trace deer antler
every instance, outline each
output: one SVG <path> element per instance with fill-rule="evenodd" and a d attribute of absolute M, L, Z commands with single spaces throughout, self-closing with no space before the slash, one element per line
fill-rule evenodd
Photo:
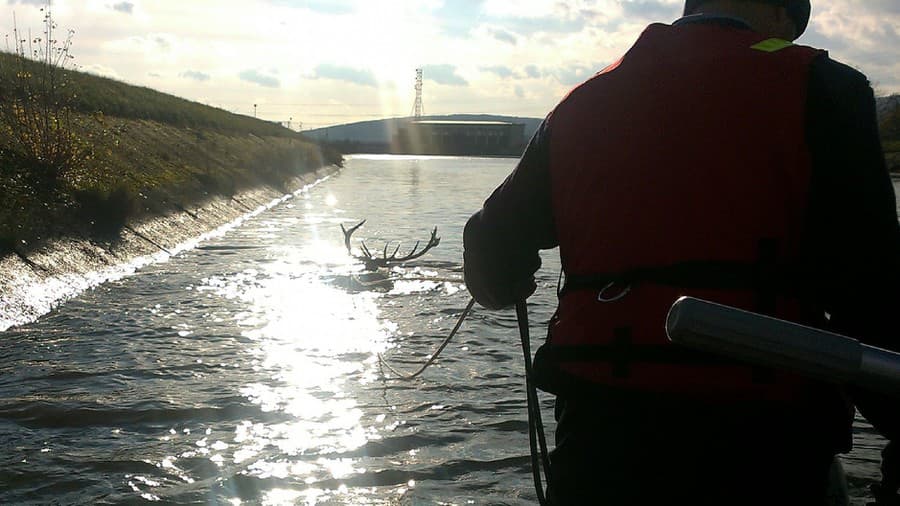
<path fill-rule="evenodd" d="M 391 256 L 384 258 L 389 262 L 396 263 L 400 263 L 415 259 L 422 256 L 431 249 L 440 244 L 440 237 L 437 237 L 437 227 L 434 227 L 428 242 L 422 250 L 416 253 L 421 241 L 417 241 L 412 250 L 405 256 L 398 258 L 397 259 L 396 254 L 399 250 L 400 244 Z"/>
<path fill-rule="evenodd" d="M 352 253 L 352 249 L 350 243 L 350 238 L 355 231 L 368 221 L 364 219 L 359 223 L 349 229 L 345 229 L 344 225 L 340 224 L 341 229 L 344 235 L 344 239 L 345 245 L 349 255 L 353 256 Z M 363 244 L 364 253 L 368 252 Z"/>
<path fill-rule="evenodd" d="M 386 267 L 392 264 L 397 264 L 405 262 L 421 257 L 431 249 L 439 245 L 441 239 L 437 235 L 437 227 L 434 227 L 428 242 L 422 250 L 418 249 L 421 243 L 418 240 L 415 245 L 407 255 L 401 257 L 397 257 L 401 245 L 399 242 L 393 252 L 389 256 L 388 251 L 391 242 L 386 243 L 383 249 L 381 258 L 375 257 L 367 246 L 364 241 L 360 241 L 360 249 L 363 256 L 353 255 L 350 241 L 351 235 L 367 221 L 365 219 L 356 225 L 347 229 L 341 224 L 341 228 L 344 235 L 345 243 L 348 253 L 356 259 L 364 263 L 366 270 L 374 271 L 381 267 Z"/>

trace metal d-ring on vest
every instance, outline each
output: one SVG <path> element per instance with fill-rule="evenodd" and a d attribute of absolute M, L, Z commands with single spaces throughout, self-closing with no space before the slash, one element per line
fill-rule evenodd
<path fill-rule="evenodd" d="M 616 294 L 608 298 L 605 294 L 608 290 L 614 288 L 617 282 L 616 281 L 612 281 L 602 288 L 598 294 L 597 299 L 600 302 L 609 303 L 618 301 L 625 297 L 631 290 L 632 286 L 630 283 L 623 288 Z"/>

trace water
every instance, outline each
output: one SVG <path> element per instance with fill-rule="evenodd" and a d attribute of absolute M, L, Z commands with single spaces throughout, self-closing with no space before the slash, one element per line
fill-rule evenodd
<path fill-rule="evenodd" d="M 476 310 L 436 364 L 415 382 L 389 381 L 376 356 L 380 352 L 396 367 L 410 372 L 420 366 L 450 330 L 469 299 L 461 280 L 461 238 L 464 221 L 512 168 L 514 159 L 353 157 L 340 174 L 199 247 L 83 294 L 32 324 L 5 332 L 0 352 L 0 504 L 132 504 L 534 504 L 526 432 L 523 369 L 513 313 Z M 400 280 L 387 289 L 360 290 L 348 285 L 348 274 L 358 269 L 345 252 L 339 224 L 351 225 L 365 218 L 369 220 L 353 237 L 378 248 L 386 241 L 404 240 L 403 252 L 437 226 L 443 242 L 411 267 L 391 273 Z M 856 436 L 858 449 L 846 459 L 855 494 L 875 479 L 881 439 L 860 419 Z M 554 308 L 558 263 L 552 252 L 545 254 L 537 293 L 530 301 L 535 336 Z M 552 400 L 545 398 L 545 420 Z"/>

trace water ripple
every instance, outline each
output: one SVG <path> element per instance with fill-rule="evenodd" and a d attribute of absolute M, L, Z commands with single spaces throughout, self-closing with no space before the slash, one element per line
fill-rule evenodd
<path fill-rule="evenodd" d="M 351 158 L 340 174 L 240 223 L 238 227 L 160 263 L 144 265 L 136 276 L 121 277 L 86 292 L 38 320 L 4 332 L 0 356 L 0 504 L 345 504 L 362 505 L 481 504 L 534 505 L 529 459 L 523 371 L 514 312 L 475 309 L 441 357 L 415 382 L 392 381 L 377 356 L 406 371 L 420 367 L 450 331 L 468 299 L 462 280 L 462 227 L 468 216 L 512 168 L 514 160 L 462 158 Z M 390 270 L 391 284 L 377 288 L 348 284 L 361 275 L 361 266 L 347 255 L 338 223 L 352 223 L 369 219 L 353 238 L 373 244 L 420 239 L 437 225 L 442 244 L 412 264 Z M 860 418 L 855 435 L 857 450 L 845 459 L 856 497 L 877 477 L 878 452 L 884 441 Z M 552 252 L 544 254 L 536 294 L 528 302 L 535 336 L 554 312 L 558 264 Z M 552 397 L 541 396 L 548 433 L 552 435 Z"/>

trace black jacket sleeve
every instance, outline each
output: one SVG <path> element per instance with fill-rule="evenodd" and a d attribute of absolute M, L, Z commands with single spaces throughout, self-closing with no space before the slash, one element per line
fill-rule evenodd
<path fill-rule="evenodd" d="M 807 257 L 819 303 L 829 315 L 832 330 L 857 338 L 869 344 L 900 351 L 900 231 L 897 218 L 896 199 L 879 139 L 876 110 L 872 90 L 862 73 L 822 56 L 811 68 L 808 103 L 808 141 L 813 159 L 808 226 Z M 854 400 L 861 412 L 884 436 L 900 442 L 900 403 L 862 390 L 854 392 Z"/>
<path fill-rule="evenodd" d="M 533 275 L 541 265 L 538 250 L 552 248 L 557 245 L 553 222 L 549 162 L 549 145 L 550 133 L 549 120 L 545 120 L 532 139 L 515 169 L 484 203 L 483 208 L 469 219 L 464 230 L 464 270 L 467 287 L 478 303 L 492 310 L 509 306 L 533 293 L 535 287 Z"/>

